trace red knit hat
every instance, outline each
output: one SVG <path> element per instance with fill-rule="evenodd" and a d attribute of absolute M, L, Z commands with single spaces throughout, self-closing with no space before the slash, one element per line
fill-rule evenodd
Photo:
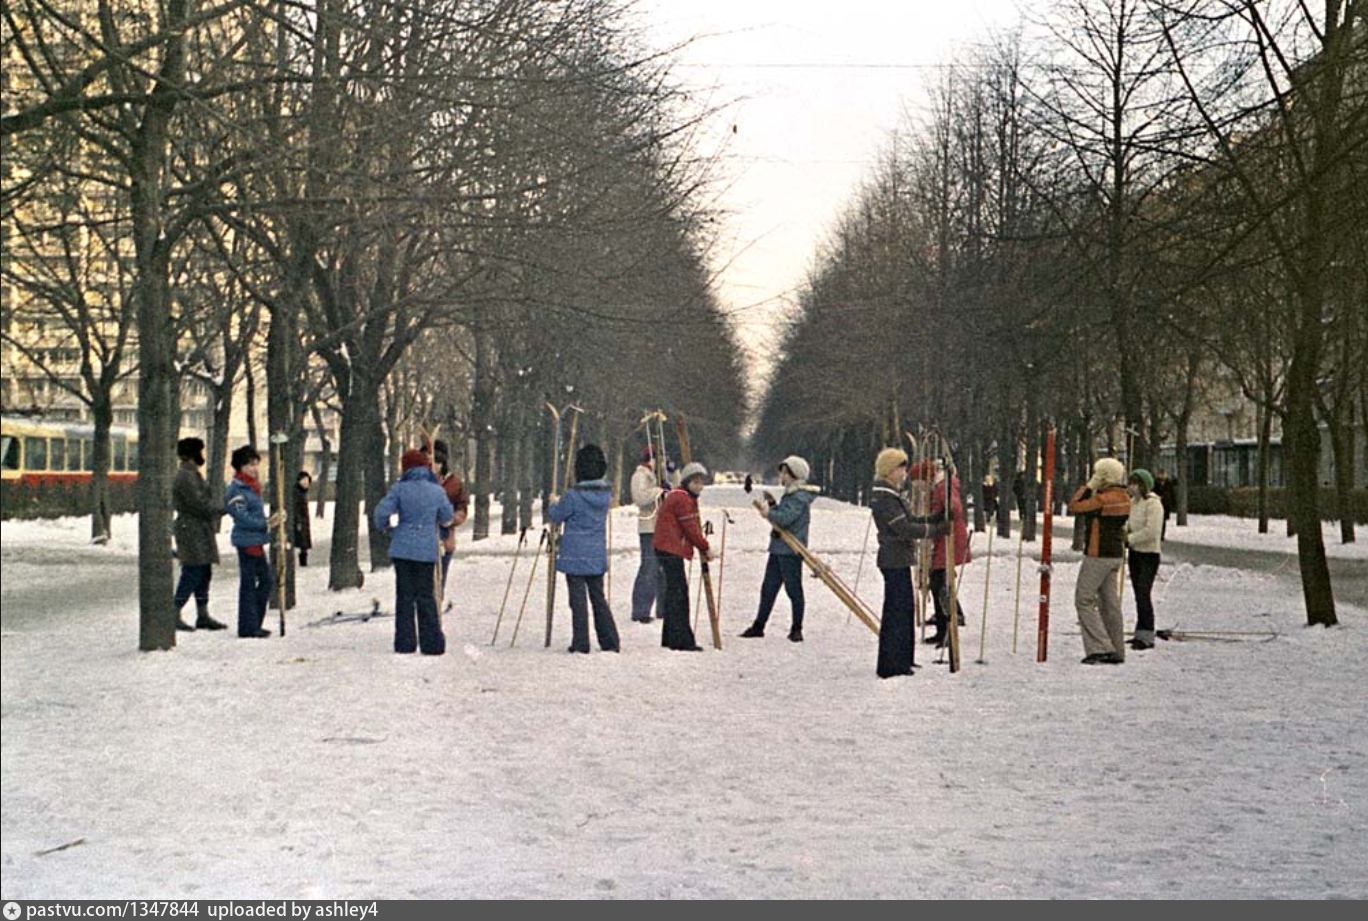
<path fill-rule="evenodd" d="M 402 456 L 401 463 L 402 471 L 406 472 L 414 468 L 430 466 L 431 462 L 426 453 L 418 449 L 408 449 Z"/>

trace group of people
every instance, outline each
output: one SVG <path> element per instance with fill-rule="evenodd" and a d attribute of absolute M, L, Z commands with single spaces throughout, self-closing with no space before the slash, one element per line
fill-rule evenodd
<path fill-rule="evenodd" d="M 963 567 L 972 558 L 958 478 L 933 462 L 911 463 L 903 450 L 885 447 L 875 458 L 870 507 L 878 538 L 877 566 L 885 582 L 876 672 L 882 678 L 912 674 L 915 667 L 915 596 L 912 573 L 919 541 L 933 540 L 928 578 L 936 632 L 927 642 L 940 646 L 947 641 L 950 612 L 947 566 Z M 1138 615 L 1130 649 L 1152 648 L 1155 637 L 1152 589 L 1158 569 L 1166 513 L 1150 472 L 1139 468 L 1127 475 L 1119 460 L 1103 457 L 1067 504 L 1086 536 L 1075 596 L 1087 665 L 1124 663 L 1126 647 L 1120 604 L 1122 556 L 1127 553 Z M 234 474 L 221 503 L 199 470 L 204 464 L 204 441 L 190 437 L 177 444 L 181 465 L 174 486 L 176 544 L 182 571 L 175 597 L 179 629 L 225 629 L 208 611 L 209 585 L 218 554 L 215 536 L 222 515 L 232 518 L 231 543 L 238 553 L 240 576 L 237 632 L 244 639 L 270 636 L 263 624 L 272 584 L 272 568 L 264 550 L 282 512 L 266 515 L 258 474 L 260 455 L 251 445 L 238 448 L 230 456 Z M 455 529 L 467 518 L 468 502 L 461 479 L 449 470 L 448 446 L 438 440 L 402 454 L 402 474 L 373 512 L 375 528 L 388 533 L 396 578 L 394 651 L 442 655 L 446 647 L 439 606 L 455 547 Z M 662 620 L 661 646 L 676 651 L 701 651 L 690 621 L 688 565 L 697 553 L 705 567 L 717 557 L 702 526 L 698 502 L 709 474 L 702 463 L 689 463 L 676 473 L 657 469 L 661 459 L 647 446 L 630 481 L 631 500 L 637 506 L 640 564 L 632 590 L 631 619 L 639 624 Z M 608 565 L 607 518 L 613 505 L 605 454 L 598 445 L 587 444 L 574 457 L 575 484 L 563 495 L 551 495 L 545 515 L 549 526 L 562 529 L 554 568 L 565 577 L 572 617 L 571 653 L 590 653 L 590 624 L 600 651 L 620 652 L 621 640 L 603 588 Z M 808 482 L 809 462 L 793 454 L 777 465 L 781 496 L 768 494 L 759 514 L 773 527 L 756 616 L 741 638 L 762 639 L 782 587 L 791 605 L 790 642 L 803 642 L 803 558 L 790 541 L 807 545 L 812 503 L 821 490 Z M 301 472 L 296 481 L 293 537 L 300 565 L 307 565 L 309 475 Z M 915 484 L 929 495 L 924 516 L 911 513 L 908 495 Z M 179 613 L 193 594 L 198 608 L 195 623 L 187 623 Z M 953 616 L 965 623 L 957 603 Z"/>

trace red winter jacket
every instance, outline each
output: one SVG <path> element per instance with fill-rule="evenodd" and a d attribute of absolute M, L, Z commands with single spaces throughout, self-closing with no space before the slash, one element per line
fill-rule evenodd
<path fill-rule="evenodd" d="M 685 488 L 677 488 L 668 493 L 657 513 L 652 545 L 654 549 L 670 553 L 685 559 L 692 559 L 694 547 L 707 553 L 711 547 L 702 532 L 699 522 L 699 511 L 696 497 Z"/>
<path fill-rule="evenodd" d="M 955 559 L 956 566 L 972 560 L 969 550 L 969 541 L 967 524 L 964 518 L 960 492 L 960 482 L 957 476 L 952 479 L 951 507 L 954 515 Z M 933 520 L 944 518 L 945 496 L 944 480 L 932 486 L 930 516 Z M 946 540 L 944 536 L 936 539 L 933 557 L 932 570 L 944 569 L 946 565 Z"/>

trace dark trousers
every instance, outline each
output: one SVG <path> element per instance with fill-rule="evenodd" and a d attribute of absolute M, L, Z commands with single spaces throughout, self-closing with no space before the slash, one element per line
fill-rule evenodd
<path fill-rule="evenodd" d="M 1136 602 L 1137 616 L 1135 631 L 1154 632 L 1154 610 L 1151 596 L 1154 583 L 1158 573 L 1161 555 L 1159 553 L 1141 552 L 1131 549 L 1129 553 L 1129 564 L 1130 576 Z"/>
<path fill-rule="evenodd" d="M 238 613 L 238 636 L 247 636 L 260 629 L 264 621 L 272 588 L 273 579 L 270 563 L 264 555 L 251 555 L 243 548 L 238 548 L 240 573 Z"/>
<path fill-rule="evenodd" d="M 877 667 L 878 678 L 886 678 L 911 673 L 914 660 L 914 645 L 915 595 L 910 567 L 895 569 L 880 569 L 884 582 L 884 593 L 880 628 Z"/>
<path fill-rule="evenodd" d="M 298 565 L 302 568 L 307 567 L 308 563 L 308 548 L 298 548 Z"/>
<path fill-rule="evenodd" d="M 761 590 L 761 596 L 755 624 L 763 630 L 771 614 L 781 585 L 789 598 L 792 609 L 792 630 L 797 631 L 802 629 L 805 606 L 802 581 L 802 559 L 797 556 L 782 555 L 770 553 L 768 559 Z"/>
<path fill-rule="evenodd" d="M 448 574 L 454 555 L 452 552 L 444 552 L 441 559 L 441 588 L 443 597 L 445 597 L 445 592 Z"/>
<path fill-rule="evenodd" d="M 934 617 L 933 622 L 938 634 L 944 632 L 948 627 L 948 620 L 946 616 L 946 608 L 948 608 L 948 583 L 945 569 L 937 569 L 932 571 L 929 581 L 929 587 L 934 605 Z M 964 619 L 963 609 L 956 597 L 956 609 L 962 623 Z"/>
<path fill-rule="evenodd" d="M 191 596 L 195 597 L 200 613 L 207 613 L 210 586 L 212 575 L 212 568 L 211 564 L 193 565 L 182 565 L 174 597 L 175 608 L 178 614 Z"/>
<path fill-rule="evenodd" d="M 663 593 L 663 572 L 652 545 L 653 533 L 639 533 L 641 558 L 638 571 L 633 585 L 631 618 L 636 621 L 650 621 L 652 608 Z"/>
<path fill-rule="evenodd" d="M 434 578 L 434 563 L 402 559 L 393 559 L 396 576 L 396 593 L 394 650 L 398 653 L 412 653 L 419 650 L 425 655 L 442 655 L 445 651 L 445 640 L 436 604 Z"/>
<path fill-rule="evenodd" d="M 657 557 L 664 574 L 664 624 L 662 634 L 662 647 L 675 650 L 692 649 L 698 645 L 690 623 L 688 583 L 685 571 L 685 560 L 667 552 L 657 551 Z"/>
<path fill-rule="evenodd" d="M 620 643 L 617 630 L 604 591 L 604 575 L 574 575 L 566 574 L 567 589 L 572 616 L 572 639 L 570 651 L 589 653 L 589 610 L 592 605 L 594 629 L 600 649 L 604 651 L 618 651 Z"/>

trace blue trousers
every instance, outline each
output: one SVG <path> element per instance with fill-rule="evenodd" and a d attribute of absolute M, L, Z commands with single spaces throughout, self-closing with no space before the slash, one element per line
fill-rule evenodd
<path fill-rule="evenodd" d="M 264 621 L 272 589 L 273 578 L 270 564 L 267 557 L 248 554 L 244 548 L 238 548 L 240 572 L 238 614 L 238 633 L 240 637 L 247 636 L 260 629 Z"/>
<path fill-rule="evenodd" d="M 193 565 L 182 564 L 179 578 L 174 597 L 175 608 L 178 614 L 191 596 L 195 597 L 199 610 L 207 610 L 212 570 L 211 564 Z"/>
<path fill-rule="evenodd" d="M 445 637 L 442 629 L 434 592 L 434 563 L 400 559 L 392 559 L 396 574 L 396 593 L 394 650 L 398 653 L 412 653 L 420 650 L 425 655 L 442 655 L 445 651 Z"/>
<path fill-rule="evenodd" d="M 795 555 L 782 555 L 770 553 L 762 584 L 760 603 L 755 624 L 763 629 L 769 618 L 782 584 L 792 606 L 792 630 L 802 630 L 805 607 L 805 601 L 802 583 L 802 559 Z"/>
<path fill-rule="evenodd" d="M 650 621 L 652 610 L 658 599 L 663 597 L 664 587 L 664 573 L 652 545 L 653 533 L 639 533 L 641 560 L 633 586 L 631 618 L 635 621 Z"/>

